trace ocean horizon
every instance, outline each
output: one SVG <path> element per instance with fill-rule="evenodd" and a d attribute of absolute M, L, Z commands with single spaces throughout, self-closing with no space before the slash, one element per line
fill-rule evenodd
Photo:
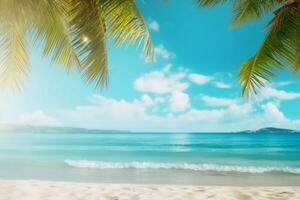
<path fill-rule="evenodd" d="M 162 133 L 115 132 L 110 131 L 109 133 L 101 132 L 96 133 L 80 132 L 75 133 L 61 132 L 48 133 L 30 132 L 7 133 L 3 132 L 0 135 L 0 160 L 1 164 L 0 179 L 43 180 L 114 183 L 201 185 L 260 186 L 300 186 L 300 134 L 286 132 L 274 133 L 259 132 L 253 133 L 248 132 L 232 133 Z"/>

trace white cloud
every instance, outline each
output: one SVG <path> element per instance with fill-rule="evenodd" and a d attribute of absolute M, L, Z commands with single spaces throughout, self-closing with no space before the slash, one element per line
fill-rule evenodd
<path fill-rule="evenodd" d="M 64 118 L 67 125 L 70 126 L 74 125 L 88 128 L 111 129 L 133 130 L 138 131 L 140 130 L 145 131 L 173 131 L 192 130 L 207 128 L 209 124 L 214 124 L 223 117 L 227 109 L 221 110 L 201 110 L 193 109 L 187 112 L 183 112 L 177 116 L 174 116 L 168 112 L 165 116 L 159 113 L 153 114 L 149 114 L 147 107 L 142 101 L 138 100 L 129 101 L 112 99 L 106 98 L 95 94 L 91 99 L 91 104 L 77 107 L 71 110 L 65 112 Z M 170 103 L 173 107 L 170 109 L 176 109 L 173 111 L 178 111 L 186 109 L 189 107 L 189 97 L 185 94 L 175 92 L 176 100 L 172 100 L 174 104 Z M 184 101 L 176 101 L 180 99 Z"/>
<path fill-rule="evenodd" d="M 193 73 L 189 75 L 190 82 L 191 81 L 199 85 L 202 85 L 207 83 L 213 80 L 213 77 L 209 76 L 208 76 L 201 74 L 199 74 Z"/>
<path fill-rule="evenodd" d="M 117 121 L 120 121 L 127 119 L 133 119 L 137 118 L 145 113 L 146 109 L 146 105 L 145 107 L 140 101 L 136 100 L 134 100 L 131 102 L 121 99 L 122 100 L 118 100 L 110 98 L 106 98 L 102 96 L 98 95 L 94 95 L 91 99 L 92 105 L 79 106 L 74 110 L 77 112 L 81 112 L 83 115 L 88 116 L 97 116 L 97 119 L 93 119 L 100 122 L 110 123 L 108 124 L 114 123 Z M 111 120 L 113 119 L 117 120 L 115 121 Z"/>
<path fill-rule="evenodd" d="M 141 101 L 143 102 L 146 107 L 151 107 L 155 105 L 155 103 L 152 98 L 148 95 L 144 94 L 146 95 L 144 95 L 141 97 Z"/>
<path fill-rule="evenodd" d="M 279 90 L 274 88 L 268 87 L 266 87 L 261 90 L 260 95 L 258 98 L 258 99 L 263 100 L 268 100 L 274 98 L 280 100 L 292 100 L 296 99 L 300 97 L 300 93 L 292 92 L 288 92 L 283 90 Z"/>
<path fill-rule="evenodd" d="M 95 95 L 90 99 L 90 103 L 76 107 L 72 109 L 62 111 L 55 117 L 65 126 L 72 126 L 88 128 L 142 131 L 162 131 L 179 132 L 211 131 L 235 131 L 249 129 L 256 129 L 262 127 L 271 126 L 300 129 L 300 120 L 290 120 L 280 110 L 279 103 L 269 102 L 261 104 L 238 101 L 233 104 L 229 103 L 224 103 L 216 102 L 225 106 L 221 107 L 199 109 L 192 106 L 188 95 L 180 91 L 176 91 L 165 99 L 160 97 L 152 97 L 149 95 L 142 95 L 140 98 L 129 101 L 122 99 L 121 100 Z M 30 122 L 36 125 L 41 124 L 54 125 L 58 122 L 52 118 L 46 117 L 44 112 L 40 111 L 30 115 L 23 117 L 23 121 Z M 166 106 L 170 106 L 166 113 L 164 110 Z M 174 95 L 173 102 L 170 102 L 172 94 Z M 153 111 L 154 106 L 159 110 Z"/>
<path fill-rule="evenodd" d="M 173 112 L 181 112 L 187 110 L 189 107 L 190 109 L 190 100 L 189 96 L 185 93 L 178 91 L 173 91 L 170 98 L 170 110 Z"/>
<path fill-rule="evenodd" d="M 215 83 L 215 87 L 222 89 L 228 89 L 232 87 L 230 84 L 225 83 L 221 81 L 216 81 Z"/>
<path fill-rule="evenodd" d="M 94 95 L 90 100 L 91 103 L 87 105 L 79 106 L 73 109 L 64 111 L 61 117 L 65 119 L 65 124 L 69 126 L 73 126 L 75 124 L 80 127 L 91 128 L 107 129 L 124 130 L 150 130 L 152 126 L 156 125 L 160 123 L 160 117 L 149 114 L 147 108 L 155 101 L 145 96 L 141 98 L 142 100 L 136 99 L 132 101 L 127 101 L 123 99 L 119 100 L 111 98 L 107 98 L 98 95 Z"/>
<path fill-rule="evenodd" d="M 287 120 L 283 113 L 279 110 L 279 108 L 276 104 L 272 102 L 269 102 L 264 105 L 262 105 L 262 107 L 265 112 L 265 119 L 269 119 L 267 120 L 271 122 L 277 122 L 275 123 L 281 122 L 285 122 Z"/>
<path fill-rule="evenodd" d="M 60 124 L 60 122 L 56 119 L 55 118 L 48 115 L 41 110 L 37 110 L 37 111 L 28 114 L 24 114 L 20 116 L 18 122 L 21 124 L 29 125 L 44 126 L 59 126 Z"/>
<path fill-rule="evenodd" d="M 149 20 L 149 28 L 154 31 L 157 32 L 160 30 L 160 26 L 158 22 L 155 20 Z"/>
<path fill-rule="evenodd" d="M 159 104 L 161 104 L 165 102 L 165 99 L 162 97 L 157 97 L 153 98 L 146 94 L 145 94 L 141 96 L 141 102 L 144 106 L 149 107 L 153 107 Z"/>
<path fill-rule="evenodd" d="M 239 102 L 235 99 L 221 98 L 213 97 L 205 95 L 204 94 L 201 98 L 201 99 L 205 104 L 206 105 L 212 107 L 221 107 L 233 105 L 238 103 Z"/>
<path fill-rule="evenodd" d="M 154 49 L 156 57 L 160 57 L 167 60 L 174 58 L 176 56 L 175 53 L 172 52 L 167 49 L 166 48 L 164 45 L 160 44 L 161 45 L 156 46 Z"/>
<path fill-rule="evenodd" d="M 158 59 L 158 58 L 166 60 L 168 60 L 172 59 L 176 57 L 176 54 L 175 53 L 170 51 L 162 44 L 159 45 L 154 47 L 155 58 L 154 61 L 156 63 Z M 141 59 L 144 59 L 145 63 L 149 63 L 151 61 L 148 59 L 149 58 L 145 59 L 144 54 L 141 53 L 140 56 Z"/>
<path fill-rule="evenodd" d="M 293 81 L 277 81 L 279 82 L 274 82 L 273 85 L 280 87 L 282 87 L 290 85 L 294 83 Z"/>
<path fill-rule="evenodd" d="M 142 92 L 157 94 L 165 94 L 170 93 L 174 91 L 183 91 L 189 87 L 188 83 L 182 80 L 186 77 L 186 74 L 181 72 L 175 73 L 170 72 L 170 65 L 167 65 L 163 70 L 159 71 L 153 71 L 145 74 L 140 77 L 134 81 L 133 85 L 136 90 Z"/>

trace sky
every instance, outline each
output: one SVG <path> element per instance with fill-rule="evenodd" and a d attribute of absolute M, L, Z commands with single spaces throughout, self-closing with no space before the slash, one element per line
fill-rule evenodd
<path fill-rule="evenodd" d="M 266 33 L 263 28 L 270 16 L 260 21 L 255 21 L 234 29 L 229 27 L 232 15 L 229 5 L 225 5 L 212 8 L 199 8 L 193 0 L 164 2 L 160 0 L 152 1 L 137 1 L 139 7 L 144 16 L 150 30 L 154 45 L 156 58 L 154 63 L 150 63 L 142 58 L 142 50 L 134 46 L 129 48 L 121 47 L 116 49 L 110 41 L 109 48 L 109 58 L 110 80 L 109 86 L 105 89 L 95 89 L 94 85 L 87 84 L 79 74 L 75 71 L 68 73 L 61 66 L 51 63 L 49 58 L 42 57 L 40 48 L 32 47 L 30 51 L 30 55 L 32 67 L 32 73 L 26 77 L 22 91 L 16 92 L 8 89 L 0 91 L 0 123 L 42 126 L 56 126 L 79 127 L 91 129 L 168 132 L 214 132 L 246 130 L 272 126 L 285 128 L 300 129 L 300 112 L 298 107 L 300 102 L 299 76 L 292 75 L 288 72 L 282 72 L 281 76 L 265 87 L 258 96 L 249 100 L 241 98 L 241 88 L 237 79 L 237 75 L 241 64 L 255 54 Z"/>

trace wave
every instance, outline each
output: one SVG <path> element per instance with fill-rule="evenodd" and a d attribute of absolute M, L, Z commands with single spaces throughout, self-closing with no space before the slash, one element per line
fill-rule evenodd
<path fill-rule="evenodd" d="M 234 172 L 245 173 L 258 174 L 272 172 L 279 172 L 295 174 L 300 174 L 300 168 L 288 167 L 275 167 L 269 166 L 265 167 L 255 166 L 248 166 L 228 165 L 206 164 L 200 164 L 178 163 L 166 163 L 144 162 L 105 162 L 99 161 L 77 160 L 65 160 L 65 163 L 70 166 L 78 168 L 104 169 L 169 169 L 184 170 L 201 171 L 224 172 Z"/>

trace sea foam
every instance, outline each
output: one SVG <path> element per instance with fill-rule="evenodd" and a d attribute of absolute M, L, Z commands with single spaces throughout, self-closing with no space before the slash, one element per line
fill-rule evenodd
<path fill-rule="evenodd" d="M 179 163 L 166 163 L 144 162 L 106 162 L 100 161 L 78 160 L 65 160 L 65 163 L 73 167 L 80 168 L 103 169 L 167 169 L 184 170 L 201 171 L 224 172 L 230 172 L 247 173 L 256 174 L 272 172 L 278 172 L 296 174 L 300 174 L 300 168 L 291 167 L 285 166 L 287 167 L 264 166 L 265 167 L 257 166 L 249 166 L 229 165 L 207 164 L 201 164 Z"/>

